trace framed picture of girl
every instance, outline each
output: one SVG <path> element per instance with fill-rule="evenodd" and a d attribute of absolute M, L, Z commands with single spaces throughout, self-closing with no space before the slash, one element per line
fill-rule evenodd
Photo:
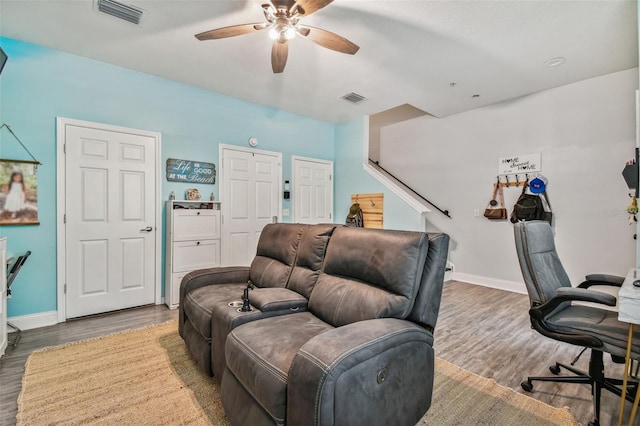
<path fill-rule="evenodd" d="M 0 159 L 0 226 L 15 225 L 38 225 L 37 192 L 37 162 L 16 160 L 8 160 Z"/>

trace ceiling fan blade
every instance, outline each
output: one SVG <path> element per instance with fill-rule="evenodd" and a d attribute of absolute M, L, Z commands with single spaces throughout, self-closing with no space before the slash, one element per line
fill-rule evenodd
<path fill-rule="evenodd" d="M 226 27 L 212 30 L 201 33 L 195 35 L 196 38 L 201 41 L 226 38 L 250 33 L 263 29 L 267 27 L 267 25 L 263 23 L 254 23 L 250 24 L 245 24 Z"/>
<path fill-rule="evenodd" d="M 307 16 L 321 9 L 329 4 L 333 2 L 333 0 L 298 0 L 290 10 L 292 14 L 295 10 L 301 16 Z"/>
<path fill-rule="evenodd" d="M 308 30 L 307 38 L 319 45 L 328 49 L 347 54 L 353 55 L 359 50 L 359 46 L 358 46 L 347 39 L 336 34 L 322 29 L 309 26 L 305 26 L 299 25 L 299 33 L 304 36 L 304 31 Z"/>
<path fill-rule="evenodd" d="M 272 61 L 272 68 L 274 73 L 282 73 L 286 65 L 288 54 L 288 42 L 281 43 L 276 40 L 273 45 L 271 57 Z"/>
<path fill-rule="evenodd" d="M 304 37 L 306 37 L 308 36 L 310 32 L 310 28 L 306 27 L 296 26 L 295 29 L 297 33 Z"/>

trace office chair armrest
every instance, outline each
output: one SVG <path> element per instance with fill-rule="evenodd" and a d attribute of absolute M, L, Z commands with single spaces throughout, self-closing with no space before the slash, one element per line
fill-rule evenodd
<path fill-rule="evenodd" d="M 530 315 L 538 320 L 543 320 L 544 317 L 552 312 L 561 304 L 565 302 L 577 301 L 598 303 L 609 306 L 616 306 L 616 298 L 610 294 L 597 291 L 592 291 L 583 288 L 565 287 L 561 287 L 556 290 L 556 296 L 545 303 L 541 305 L 530 308 Z"/>
<path fill-rule="evenodd" d="M 578 301 L 598 303 L 609 306 L 616 306 L 616 298 L 612 295 L 604 292 L 592 291 L 583 288 L 561 287 L 556 290 L 556 297 L 553 299 L 560 297 L 565 298 L 569 301 Z"/>
<path fill-rule="evenodd" d="M 617 287 L 621 287 L 624 281 L 624 277 L 617 276 L 605 274 L 590 274 L 585 277 L 586 281 L 582 282 L 577 288 L 587 288 L 593 285 L 605 285 Z"/>

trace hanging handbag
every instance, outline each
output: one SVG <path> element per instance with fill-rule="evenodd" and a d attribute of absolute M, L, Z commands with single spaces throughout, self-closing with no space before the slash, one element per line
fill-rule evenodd
<path fill-rule="evenodd" d="M 495 220 L 502 220 L 507 219 L 507 211 L 504 205 L 503 188 L 499 181 L 494 184 L 494 189 L 493 196 L 484 212 L 484 216 L 488 219 Z"/>
<path fill-rule="evenodd" d="M 528 186 L 528 179 L 524 186 L 521 194 L 515 204 L 509 220 L 513 223 L 517 223 L 519 221 L 524 221 L 543 220 L 549 222 L 551 225 L 552 216 L 551 207 L 545 190 L 542 194 L 548 206 L 548 210 L 545 208 L 543 200 L 539 195 L 533 194 L 527 194 L 526 190 Z"/>

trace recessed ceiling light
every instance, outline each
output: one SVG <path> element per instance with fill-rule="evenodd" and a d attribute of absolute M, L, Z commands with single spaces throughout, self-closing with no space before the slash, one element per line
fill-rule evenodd
<path fill-rule="evenodd" d="M 544 64 L 548 67 L 556 67 L 561 65 L 565 63 L 566 62 L 566 58 L 562 57 L 555 57 L 545 61 Z"/>

